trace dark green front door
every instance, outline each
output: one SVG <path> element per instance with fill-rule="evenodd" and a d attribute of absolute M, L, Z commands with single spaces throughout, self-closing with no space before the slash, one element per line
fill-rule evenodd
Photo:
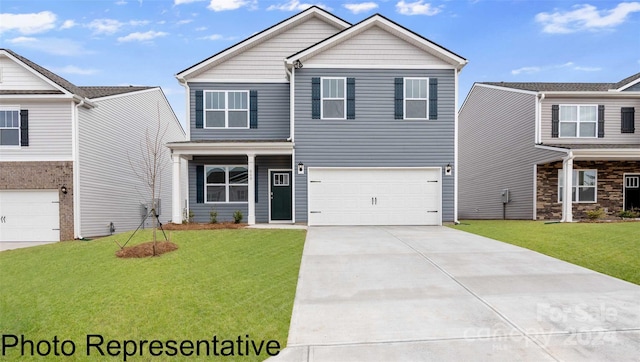
<path fill-rule="evenodd" d="M 291 179 L 292 175 L 291 171 L 269 171 L 270 178 L 271 190 L 270 189 L 271 205 L 271 220 L 292 220 L 292 196 Z"/>

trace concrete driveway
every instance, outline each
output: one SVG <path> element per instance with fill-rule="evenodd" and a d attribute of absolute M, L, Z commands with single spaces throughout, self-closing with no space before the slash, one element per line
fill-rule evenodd
<path fill-rule="evenodd" d="M 447 361 L 451 360 L 496 361 L 580 361 L 640 361 L 640 286 L 629 283 L 528 250 L 490 239 L 444 227 L 310 227 L 306 239 L 287 346 L 273 361 Z"/>

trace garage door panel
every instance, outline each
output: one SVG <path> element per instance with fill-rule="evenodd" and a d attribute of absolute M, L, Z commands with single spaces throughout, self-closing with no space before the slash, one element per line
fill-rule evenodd
<path fill-rule="evenodd" d="M 2 190 L 0 194 L 0 226 L 0 241 L 59 241 L 60 236 L 59 231 L 59 199 L 58 190 Z"/>
<path fill-rule="evenodd" d="M 440 197 L 441 193 L 440 169 L 432 168 L 399 168 L 395 169 L 383 168 L 362 169 L 330 168 L 308 168 L 310 182 L 308 186 L 309 225 L 437 225 L 441 223 Z"/>

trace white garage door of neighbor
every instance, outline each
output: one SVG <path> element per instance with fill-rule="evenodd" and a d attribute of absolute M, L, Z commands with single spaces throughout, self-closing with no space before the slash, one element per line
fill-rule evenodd
<path fill-rule="evenodd" d="M 308 168 L 308 225 L 441 225 L 441 168 Z"/>
<path fill-rule="evenodd" d="M 59 241 L 60 236 L 59 211 L 59 197 L 58 190 L 4 190 L 0 192 L 0 241 Z"/>

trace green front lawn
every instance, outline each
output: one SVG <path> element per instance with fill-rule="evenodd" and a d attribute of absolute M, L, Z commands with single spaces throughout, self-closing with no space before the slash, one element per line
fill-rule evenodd
<path fill-rule="evenodd" d="M 456 229 L 473 233 L 527 248 L 563 260 L 640 285 L 640 222 L 611 223 L 553 223 L 547 224 L 541 221 L 491 220 L 471 220 L 452 227 Z"/>
<path fill-rule="evenodd" d="M 171 231 L 171 240 L 179 246 L 178 250 L 158 257 L 142 259 L 117 259 L 114 254 L 118 248 L 113 239 L 124 243 L 131 233 L 90 241 L 71 241 L 0 253 L 0 332 L 35 341 L 48 340 L 52 349 L 48 357 L 54 356 L 54 337 L 75 343 L 72 360 L 86 360 L 101 357 L 98 347 L 92 347 L 87 357 L 87 335 L 99 335 L 103 337 L 102 351 L 110 361 L 124 360 L 123 340 L 136 340 L 137 357 L 126 359 L 162 361 L 194 353 L 190 356 L 177 359 L 197 359 L 195 348 L 190 350 L 188 341 L 209 340 L 209 353 L 214 354 L 212 337 L 217 336 L 217 353 L 236 356 L 250 352 L 248 360 L 263 360 L 268 357 L 265 350 L 268 340 L 276 341 L 283 349 L 286 343 L 305 235 L 304 230 L 242 230 Z M 152 352 L 164 351 L 159 357 L 150 356 L 148 343 L 143 345 L 143 356 L 139 356 L 140 340 L 159 340 L 163 347 Z M 135 244 L 150 240 L 150 231 L 137 232 L 131 243 Z M 108 340 L 118 340 L 122 346 L 113 349 L 114 357 L 109 357 L 107 346 Z M 22 353 L 19 347 L 9 349 L 7 356 L 14 359 Z M 168 340 L 175 340 L 176 357 L 166 356 L 174 353 Z M 205 356 L 205 344 L 201 343 L 200 358 L 214 358 Z M 90 344 L 99 344 L 99 337 L 91 337 Z M 181 341 L 187 341 L 184 351 L 179 349 Z M 133 352 L 134 343 L 128 343 L 128 353 Z M 275 351 L 276 342 L 271 342 L 271 352 Z M 70 352 L 71 344 L 66 343 L 66 352 Z M 24 354 L 31 355 L 29 344 Z M 41 352 L 45 352 L 46 344 L 41 344 Z M 13 343 L 11 336 L 5 343 Z M 236 360 L 227 356 L 223 360 Z"/>

